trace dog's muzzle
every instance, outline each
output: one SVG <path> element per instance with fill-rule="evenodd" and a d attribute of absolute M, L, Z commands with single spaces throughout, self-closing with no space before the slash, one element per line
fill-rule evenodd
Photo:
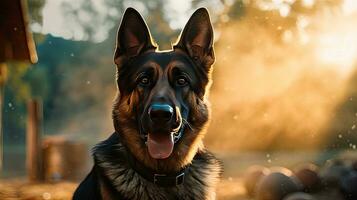
<path fill-rule="evenodd" d="M 183 120 L 180 109 L 177 107 L 173 108 L 170 104 L 158 102 L 153 102 L 155 103 L 150 104 L 140 119 L 141 134 L 140 134 L 144 141 L 148 149 L 148 151 L 151 157 L 157 159 L 165 159 L 169 157 L 172 153 L 174 149 L 175 144 L 179 141 L 183 134 L 184 129 L 183 124 Z"/>
<path fill-rule="evenodd" d="M 182 122 L 181 115 L 180 115 L 178 123 L 176 122 L 172 122 L 173 120 L 177 121 L 174 119 L 176 114 L 174 108 L 168 104 L 157 103 L 153 103 L 148 109 L 148 110 L 147 114 L 150 121 L 157 126 L 170 126 L 170 123 L 175 123 L 179 125 L 178 126 L 174 128 L 172 128 L 169 134 L 173 134 L 175 143 L 179 141 L 183 134 L 184 126 Z M 144 141 L 146 142 L 147 140 L 148 135 L 148 131 L 143 128 L 143 123 L 144 122 L 140 121 L 140 126 L 138 127 L 141 127 L 140 134 Z M 181 112 L 178 110 L 176 110 L 176 112 Z"/>

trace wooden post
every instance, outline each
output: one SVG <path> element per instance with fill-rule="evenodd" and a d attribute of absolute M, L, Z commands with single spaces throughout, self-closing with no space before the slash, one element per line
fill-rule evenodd
<path fill-rule="evenodd" d="M 27 165 L 27 169 L 28 177 L 30 181 L 38 181 L 43 180 L 43 176 L 42 149 L 42 144 L 41 140 L 42 136 L 42 103 L 38 100 L 30 100 L 27 105 L 28 111 L 27 137 L 27 149 L 26 153 Z"/>
<path fill-rule="evenodd" d="M 5 82 L 7 78 L 7 68 L 5 63 L 0 63 L 0 172 L 1 172 L 3 165 L 3 127 L 3 118 L 2 118 L 4 99 L 4 88 Z"/>
<path fill-rule="evenodd" d="M 3 123 L 2 114 L 3 110 L 3 106 L 4 102 L 3 104 L 4 98 L 3 96 L 4 92 L 4 84 L 3 86 L 0 82 L 0 173 L 3 167 L 3 147 L 4 149 L 3 144 L 4 146 L 3 139 L 3 125 L 2 127 Z"/>

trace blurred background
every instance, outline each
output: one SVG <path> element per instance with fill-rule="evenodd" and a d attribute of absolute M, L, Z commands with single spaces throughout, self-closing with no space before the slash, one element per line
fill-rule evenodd
<path fill-rule="evenodd" d="M 292 167 L 305 162 L 312 162 L 319 166 L 329 159 L 356 155 L 357 139 L 357 2 L 352 0 L 164 0 L 29 0 L 25 2 L 28 18 L 28 28 L 32 33 L 36 46 L 38 61 L 34 65 L 24 62 L 8 61 L 1 74 L 2 99 L 2 139 L 3 159 L 0 177 L 3 182 L 19 181 L 26 176 L 26 131 L 28 127 L 29 101 L 33 99 L 40 103 L 43 113 L 41 124 L 42 138 L 48 139 L 46 145 L 69 142 L 80 145 L 78 152 L 85 152 L 82 158 L 87 166 L 91 166 L 89 147 L 109 136 L 113 131 L 111 108 L 116 91 L 113 57 L 116 33 L 123 11 L 130 6 L 136 8 L 144 17 L 160 50 L 170 49 L 193 11 L 202 6 L 209 8 L 215 31 L 215 43 L 216 61 L 214 65 L 213 80 L 210 96 L 212 111 L 212 119 L 205 141 L 206 146 L 224 161 L 225 169 L 224 178 L 219 194 L 220 199 L 243 199 L 244 189 L 238 183 L 247 168 L 252 165 Z M 78 176 L 78 181 L 89 171 L 85 167 Z M 62 179 L 61 173 L 49 175 L 51 179 Z M 51 197 L 51 193 L 42 193 L 41 198 Z"/>

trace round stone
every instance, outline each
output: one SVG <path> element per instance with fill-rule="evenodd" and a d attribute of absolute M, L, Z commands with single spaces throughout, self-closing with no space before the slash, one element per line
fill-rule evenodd
<path fill-rule="evenodd" d="M 316 165 L 312 164 L 305 164 L 298 167 L 294 170 L 294 173 L 297 178 L 300 182 L 302 184 L 303 190 L 309 192 L 315 190 L 319 188 L 321 182 L 320 178 L 318 174 L 318 168 Z"/>
<path fill-rule="evenodd" d="M 351 171 L 348 175 L 342 178 L 341 183 L 341 190 L 346 200 L 356 200 L 357 198 L 357 172 L 353 171 Z"/>
<path fill-rule="evenodd" d="M 254 165 L 254 166 L 249 167 L 244 175 L 243 182 L 244 186 L 246 190 L 246 194 L 251 197 L 253 197 L 255 194 L 255 189 L 257 184 L 260 180 L 262 178 L 269 174 L 270 170 L 267 168 L 263 166 Z"/>
<path fill-rule="evenodd" d="M 316 198 L 315 198 L 311 195 L 306 193 L 300 192 L 295 192 L 297 193 L 293 193 L 286 196 L 283 200 L 316 200 Z"/>
<path fill-rule="evenodd" d="M 339 187 L 341 182 L 342 178 L 350 173 L 351 168 L 346 165 L 342 160 L 328 160 L 325 165 L 321 170 L 319 174 L 319 175 L 321 178 L 321 182 L 323 186 L 328 188 Z"/>
<path fill-rule="evenodd" d="M 291 193 L 293 193 L 299 191 L 299 186 L 294 179 L 288 176 L 281 172 L 273 172 L 268 175 L 262 178 L 257 185 L 256 192 L 256 200 L 281 200 L 286 196 Z"/>

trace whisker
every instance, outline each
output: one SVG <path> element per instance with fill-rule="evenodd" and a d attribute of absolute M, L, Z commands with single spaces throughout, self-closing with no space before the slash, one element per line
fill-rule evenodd
<path fill-rule="evenodd" d="M 183 118 L 182 121 L 184 125 L 187 125 L 190 130 L 193 130 L 192 126 L 190 124 L 187 120 Z"/>

